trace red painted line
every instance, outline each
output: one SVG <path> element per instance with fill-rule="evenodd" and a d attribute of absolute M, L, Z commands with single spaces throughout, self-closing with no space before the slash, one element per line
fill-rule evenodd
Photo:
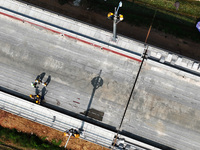
<path fill-rule="evenodd" d="M 75 39 L 76 41 L 76 38 L 72 36 L 65 34 L 63 35 L 69 38 Z"/>
<path fill-rule="evenodd" d="M 92 45 L 98 48 L 103 48 L 101 46 L 94 44 Z"/>
<path fill-rule="evenodd" d="M 73 101 L 74 103 L 81 104 L 79 102 Z"/>
<path fill-rule="evenodd" d="M 76 37 L 77 40 L 90 45 L 94 45 L 90 42 L 88 42 L 84 40 L 77 38 Z"/>
<path fill-rule="evenodd" d="M 24 22 L 26 22 L 33 25 L 41 27 L 52 32 L 59 34 L 61 34 L 69 38 L 74 39 L 81 42 L 91 45 L 93 45 L 95 47 L 111 52 L 116 54 L 119 55 L 123 56 L 136 61 L 141 62 L 141 60 L 127 55 L 123 54 L 107 48 L 99 46 L 99 45 L 94 44 L 90 42 L 88 42 L 84 40 L 65 34 L 62 34 L 61 32 L 45 27 L 31 22 L 29 21 L 24 20 L 14 16 L 1 12 L 0 13 L 1 14 L 8 17 Z"/>
<path fill-rule="evenodd" d="M 19 18 L 18 18 L 7 14 L 2 12 L 0 12 L 0 14 L 4 15 L 17 20 L 22 21 L 24 20 Z"/>
<path fill-rule="evenodd" d="M 127 55 L 117 52 L 107 48 L 102 47 L 103 50 L 106 50 L 119 55 L 129 58 L 136 61 L 141 62 L 141 60 Z"/>

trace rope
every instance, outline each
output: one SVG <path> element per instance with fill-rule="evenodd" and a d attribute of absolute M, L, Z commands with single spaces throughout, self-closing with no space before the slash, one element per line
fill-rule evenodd
<path fill-rule="evenodd" d="M 137 75 L 132 88 L 128 101 L 126 105 L 126 108 L 125 108 L 123 116 L 119 126 L 119 129 L 118 129 L 116 137 L 114 142 L 112 150 L 113 148 L 114 150 L 114 147 L 117 141 L 118 135 L 120 131 L 124 118 L 128 107 L 130 101 L 135 87 L 136 85 L 137 80 L 139 76 L 141 69 L 143 65 L 144 60 L 145 60 L 148 48 L 147 47 L 144 53 L 142 61 L 140 65 L 140 67 L 138 71 Z M 155 12 L 150 26 L 145 40 L 145 45 L 146 45 L 150 32 L 155 18 L 157 10 Z"/>

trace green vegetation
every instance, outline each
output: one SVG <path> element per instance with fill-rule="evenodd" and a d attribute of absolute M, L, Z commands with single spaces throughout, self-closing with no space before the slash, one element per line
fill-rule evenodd
<path fill-rule="evenodd" d="M 153 28 L 160 30 L 160 31 L 174 35 L 178 37 L 192 39 L 193 41 L 200 42 L 200 35 L 198 31 L 195 26 L 197 22 L 200 18 L 200 2 L 197 2 L 189 0 L 179 0 L 180 4 L 180 6 L 178 10 L 177 11 L 174 5 L 175 1 L 177 0 L 161 0 L 163 1 L 155 0 L 126 0 L 128 1 L 123 1 L 123 7 L 119 9 L 119 13 L 123 14 L 124 16 L 124 21 L 139 26 L 144 26 L 149 27 L 150 24 L 152 20 L 155 10 L 157 10 L 156 17 L 154 21 Z M 100 12 L 104 14 L 110 12 L 114 12 L 114 7 L 118 6 L 119 1 L 113 0 L 109 0 L 105 1 L 101 0 L 95 0 L 95 2 L 92 0 L 82 0 L 82 5 L 88 7 L 93 10 L 96 11 Z"/>
<path fill-rule="evenodd" d="M 180 4 L 179 10 L 177 12 L 174 5 L 174 2 L 175 4 L 176 0 L 164 0 L 160 1 L 156 0 L 137 0 L 134 2 L 139 3 L 143 5 L 146 5 L 147 7 L 152 6 L 157 8 L 161 10 L 169 11 L 180 14 L 187 16 L 190 16 L 196 18 L 200 17 L 200 10 L 199 12 L 200 6 L 200 2 L 192 0 L 179 0 Z"/>
<path fill-rule="evenodd" d="M 15 129 L 11 129 L 5 128 L 0 126 L 0 137 L 3 141 L 7 141 L 7 140 L 11 141 L 16 144 L 18 144 L 23 147 L 28 148 L 34 148 L 42 150 L 59 150 L 64 149 L 63 147 L 59 147 L 62 141 L 60 139 L 57 143 L 55 139 L 54 138 L 50 144 L 46 139 L 46 137 L 40 138 L 33 134 L 33 135 L 25 133 L 19 132 Z M 2 143 L 1 141 L 0 145 Z"/>

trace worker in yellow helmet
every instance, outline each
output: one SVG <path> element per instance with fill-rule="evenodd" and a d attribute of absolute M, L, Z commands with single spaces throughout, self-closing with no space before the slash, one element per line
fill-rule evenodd
<path fill-rule="evenodd" d="M 79 138 L 80 136 L 79 132 L 78 134 L 76 134 L 72 135 L 76 138 Z"/>
<path fill-rule="evenodd" d="M 80 133 L 75 129 L 71 128 L 71 129 L 66 131 L 65 133 L 64 131 L 64 136 L 70 136 L 70 134 L 76 138 L 79 138 L 80 137 Z"/>
<path fill-rule="evenodd" d="M 32 99 L 34 99 L 34 95 L 33 96 L 32 94 L 28 96 Z"/>
<path fill-rule="evenodd" d="M 41 100 L 41 96 L 40 95 L 36 95 L 35 103 L 36 102 L 38 104 L 40 104 Z"/>
<path fill-rule="evenodd" d="M 37 85 L 37 82 L 33 82 L 32 81 L 31 86 L 33 86 L 35 89 Z"/>
<path fill-rule="evenodd" d="M 29 95 L 31 99 L 34 99 L 35 101 L 35 103 L 40 104 L 41 100 L 41 96 L 37 94 L 38 95 L 31 95 L 33 94 Z"/>
<path fill-rule="evenodd" d="M 113 19 L 114 15 L 112 12 L 109 12 L 107 16 L 108 19 Z"/>

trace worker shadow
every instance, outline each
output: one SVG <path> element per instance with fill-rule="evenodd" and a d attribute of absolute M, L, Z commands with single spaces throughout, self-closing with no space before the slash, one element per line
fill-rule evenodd
<path fill-rule="evenodd" d="M 45 95 L 46 95 L 48 91 L 47 91 L 46 87 L 43 87 L 41 91 L 41 103 L 43 100 L 43 103 L 45 99 Z"/>
<path fill-rule="evenodd" d="M 44 72 L 40 74 L 40 77 L 41 81 L 42 81 L 46 73 Z"/>
<path fill-rule="evenodd" d="M 47 87 L 51 80 L 51 75 L 49 75 L 47 79 L 44 83 L 46 84 L 46 88 Z"/>
<path fill-rule="evenodd" d="M 41 80 L 42 81 L 46 73 L 44 72 L 39 75 L 38 74 L 35 80 Z"/>
<path fill-rule="evenodd" d="M 40 91 L 38 85 L 35 89 L 35 94 L 38 95 L 40 94 Z"/>
<path fill-rule="evenodd" d="M 92 86 L 93 84 L 93 89 L 90 99 L 87 109 L 84 113 L 81 114 L 83 114 L 87 117 L 88 116 L 94 118 L 93 115 L 93 114 L 92 112 L 90 116 L 89 110 L 90 112 L 91 103 L 92 105 L 93 98 L 95 94 L 95 92 L 98 88 L 103 86 L 103 80 L 100 76 L 102 71 L 101 69 L 98 75 L 99 76 L 94 77 L 91 81 Z M 80 129 L 79 127 L 79 131 L 82 132 L 83 130 L 84 125 L 84 121 L 83 120 L 81 127 Z"/>

